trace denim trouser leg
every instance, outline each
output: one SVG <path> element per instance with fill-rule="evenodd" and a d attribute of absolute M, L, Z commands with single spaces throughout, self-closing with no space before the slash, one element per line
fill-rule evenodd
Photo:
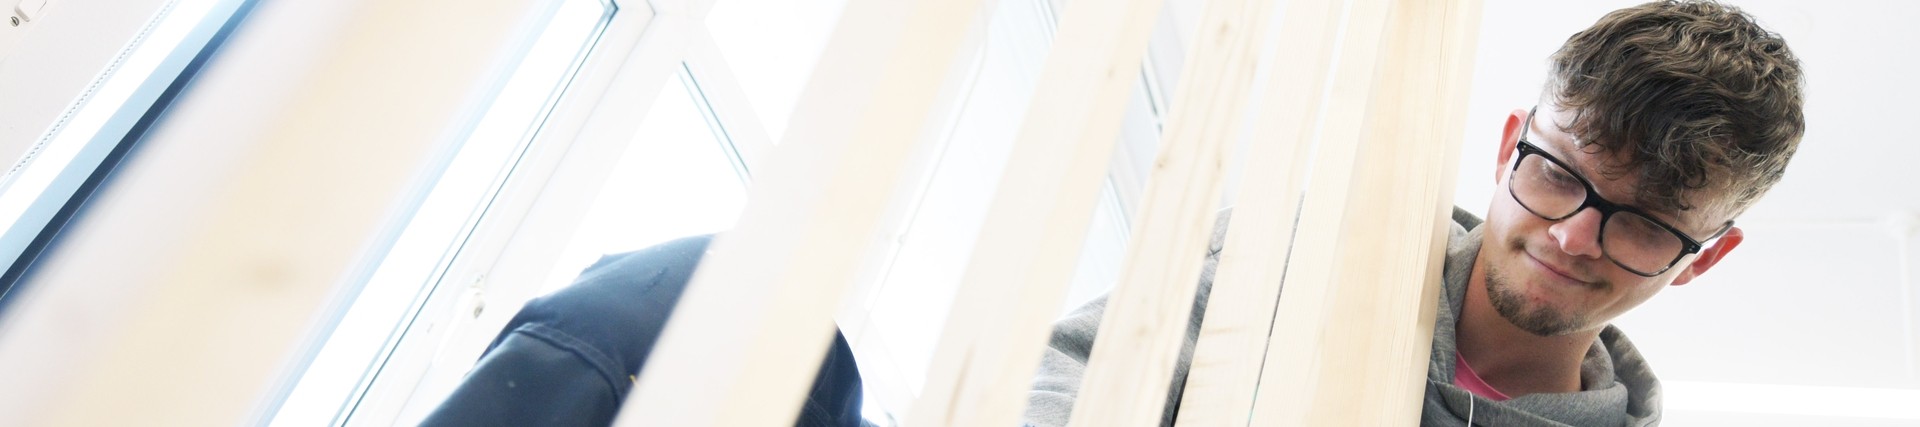
<path fill-rule="evenodd" d="M 673 241 L 638 251 L 607 256 L 585 270 L 572 285 L 554 294 L 529 301 L 503 330 L 460 386 L 421 425 L 446 426 L 609 426 L 635 380 L 712 236 L 700 236 Z M 837 332 L 797 420 L 799 426 L 860 426 L 861 380 L 848 343 Z"/>

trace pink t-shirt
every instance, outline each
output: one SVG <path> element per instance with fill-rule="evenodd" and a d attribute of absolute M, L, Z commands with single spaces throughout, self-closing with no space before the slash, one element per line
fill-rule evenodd
<path fill-rule="evenodd" d="M 1456 371 L 1453 383 L 1475 395 L 1495 401 L 1503 401 L 1511 398 L 1500 392 L 1482 380 L 1460 355 L 1456 351 Z"/>

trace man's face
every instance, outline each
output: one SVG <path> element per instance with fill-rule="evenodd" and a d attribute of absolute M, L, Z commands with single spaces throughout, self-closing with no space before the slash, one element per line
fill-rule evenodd
<path fill-rule="evenodd" d="M 1706 270 L 1743 238 L 1736 227 L 1699 253 L 1685 256 L 1665 271 L 1651 278 L 1629 271 L 1612 261 L 1601 244 L 1602 212 L 1594 207 L 1582 208 L 1567 218 L 1547 220 L 1516 201 L 1508 186 L 1513 184 L 1515 161 L 1521 160 L 1515 149 L 1521 136 L 1570 168 L 1567 172 L 1587 179 L 1605 200 L 1637 208 L 1655 220 L 1670 225 L 1696 240 L 1704 239 L 1719 231 L 1728 218 L 1709 218 L 1705 209 L 1674 213 L 1650 209 L 1637 201 L 1637 179 L 1633 173 L 1601 173 L 1622 160 L 1618 152 L 1599 152 L 1561 130 L 1559 123 L 1567 123 L 1572 115 L 1548 104 L 1539 106 L 1529 126 L 1524 109 L 1510 116 L 1496 176 L 1497 188 L 1488 215 L 1480 262 L 1484 264 L 1486 291 L 1495 310 L 1513 324 L 1538 336 L 1555 336 L 1596 329 L 1647 300 L 1667 285 L 1682 285 Z M 1707 200 L 1692 198 L 1692 206 L 1703 206 Z"/>

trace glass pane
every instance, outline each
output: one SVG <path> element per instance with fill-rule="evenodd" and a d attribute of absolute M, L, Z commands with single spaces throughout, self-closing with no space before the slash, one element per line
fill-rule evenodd
<path fill-rule="evenodd" d="M 922 389 L 941 331 L 945 325 L 1018 132 L 1038 84 L 1051 44 L 1055 17 L 1049 0 L 1000 1 L 990 15 L 980 55 L 949 123 L 933 125 L 947 132 L 932 136 L 939 152 L 929 169 L 909 182 L 918 190 L 894 236 L 895 245 L 882 263 L 874 283 L 859 296 L 857 309 L 842 311 L 840 321 L 862 370 L 865 417 L 882 425 L 908 410 Z M 1128 240 L 1127 194 L 1137 194 L 1153 155 L 1157 134 L 1152 110 L 1146 107 L 1146 91 L 1136 86 L 1111 163 L 1115 171 L 1103 182 L 1066 297 L 1060 307 L 1062 314 L 1106 292 L 1116 280 Z"/>
<path fill-rule="evenodd" d="M 272 426 L 329 425 L 352 410 L 353 403 L 397 338 L 403 322 L 438 276 L 511 168 L 572 73 L 611 12 L 598 0 L 569 0 L 561 5 L 479 122 L 396 241 L 273 418 Z"/>
<path fill-rule="evenodd" d="M 823 49 L 846 0 L 727 0 L 716 3 L 706 20 L 715 42 L 768 133 L 776 143 L 784 134 L 789 116 Z"/>
<path fill-rule="evenodd" d="M 745 207 L 746 195 L 743 179 L 736 171 L 731 153 L 710 126 L 702 100 L 695 97 L 693 87 L 683 68 L 678 80 L 664 89 L 643 118 L 630 147 L 622 156 L 544 284 L 542 294 L 564 287 L 602 255 L 633 251 L 681 237 L 718 232 L 731 227 Z"/>
<path fill-rule="evenodd" d="M 1051 39 L 1047 31 L 1048 19 L 1037 1 L 1002 1 L 995 6 L 976 70 L 970 76 L 951 125 L 944 123 L 932 125 L 951 130 L 924 143 L 939 144 L 937 158 L 928 170 L 910 178 L 918 188 L 907 217 L 895 231 L 897 243 L 877 280 L 862 299 L 865 312 L 859 327 L 845 331 L 862 370 L 865 417 L 879 421 L 903 414 L 924 385 L 926 372 L 982 227 L 1022 119 L 1031 100 Z"/>
<path fill-rule="evenodd" d="M 1106 295 L 1119 280 L 1121 268 L 1127 251 L 1131 231 L 1129 222 L 1122 213 L 1122 205 L 1117 196 L 1117 191 L 1110 182 L 1102 187 L 1102 193 L 1086 238 L 1074 277 L 1058 315 L 1065 316 L 1095 298 Z"/>

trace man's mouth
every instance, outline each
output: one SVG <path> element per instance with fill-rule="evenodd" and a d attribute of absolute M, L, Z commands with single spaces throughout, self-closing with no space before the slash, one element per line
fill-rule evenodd
<path fill-rule="evenodd" d="M 1536 268 L 1543 271 L 1556 282 L 1563 284 L 1577 286 L 1582 288 L 1593 289 L 1598 287 L 1598 284 L 1592 281 L 1580 279 L 1567 271 L 1567 269 L 1548 263 L 1534 256 L 1530 253 L 1523 251 L 1531 263 L 1535 264 Z"/>

